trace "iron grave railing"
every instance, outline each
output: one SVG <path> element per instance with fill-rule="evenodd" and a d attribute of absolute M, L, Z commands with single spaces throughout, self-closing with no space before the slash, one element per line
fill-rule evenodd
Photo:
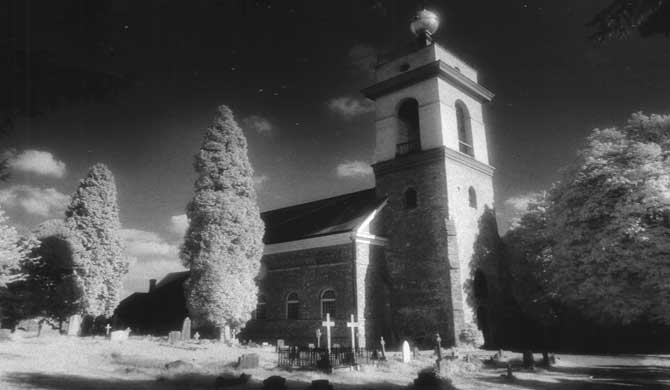
<path fill-rule="evenodd" d="M 331 348 L 330 355 L 327 349 L 323 348 L 312 348 L 306 347 L 290 346 L 278 350 L 278 367 L 296 369 L 304 368 L 315 369 L 324 369 L 351 366 L 361 364 L 370 364 L 372 360 L 377 360 L 378 356 L 374 351 L 363 348 L 358 348 L 354 351 L 350 348 L 343 347 Z"/>

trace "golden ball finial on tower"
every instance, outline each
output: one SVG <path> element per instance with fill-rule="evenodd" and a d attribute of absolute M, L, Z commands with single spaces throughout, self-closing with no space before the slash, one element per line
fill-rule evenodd
<path fill-rule="evenodd" d="M 440 24 L 438 16 L 433 12 L 423 9 L 416 14 L 411 23 L 410 28 L 412 32 L 417 38 L 421 45 L 430 45 L 432 42 L 432 36 L 437 30 Z"/>

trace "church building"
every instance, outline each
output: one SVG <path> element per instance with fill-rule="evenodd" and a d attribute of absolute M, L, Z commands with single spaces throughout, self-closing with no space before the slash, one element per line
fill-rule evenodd
<path fill-rule="evenodd" d="M 492 179 L 494 169 L 489 165 L 485 125 L 481 106 L 493 98 L 493 94 L 478 83 L 476 70 L 433 41 L 431 35 L 438 27 L 437 16 L 425 10 L 418 13 L 411 27 L 417 39 L 412 49 L 376 65 L 375 83 L 361 92 L 376 105 L 376 143 L 374 161 L 375 188 L 262 213 L 266 225 L 265 248 L 259 280 L 258 308 L 244 330 L 242 338 L 260 341 L 284 340 L 291 345 L 315 343 L 315 335 L 327 313 L 335 323 L 332 342 L 350 346 L 350 329 L 345 325 L 353 314 L 358 324 L 360 346 L 376 345 L 382 336 L 392 344 L 406 338 L 425 346 L 439 333 L 446 345 L 454 344 L 466 321 L 472 321 L 474 308 L 466 306 L 464 286 L 471 273 L 470 264 L 478 231 L 478 223 L 486 207 L 492 207 L 494 198 Z"/>

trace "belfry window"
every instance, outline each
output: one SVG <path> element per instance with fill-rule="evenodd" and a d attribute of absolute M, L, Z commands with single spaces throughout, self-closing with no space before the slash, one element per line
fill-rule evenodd
<path fill-rule="evenodd" d="M 467 108 L 463 102 L 459 100 L 455 104 L 458 133 L 459 147 L 459 151 L 470 156 L 474 156 L 474 152 L 472 143 L 471 119 Z"/>
<path fill-rule="evenodd" d="M 299 318 L 299 301 L 297 293 L 293 292 L 288 295 L 286 299 L 286 319 L 295 320 Z"/>
<path fill-rule="evenodd" d="M 398 141 L 396 153 L 400 155 L 418 151 L 420 150 L 420 131 L 418 105 L 417 99 L 406 99 L 400 106 L 398 110 Z"/>
<path fill-rule="evenodd" d="M 256 307 L 256 313 L 255 318 L 258 320 L 262 320 L 266 319 L 266 302 L 265 297 L 261 295 L 261 296 L 258 297 L 258 301 Z"/>
<path fill-rule="evenodd" d="M 336 300 L 334 291 L 330 290 L 325 290 L 321 295 L 321 315 L 322 319 L 326 319 L 326 314 L 329 313 L 331 318 L 334 318 L 336 314 Z"/>
<path fill-rule="evenodd" d="M 404 196 L 404 205 L 406 209 L 412 209 L 417 207 L 417 194 L 416 190 L 412 188 L 409 188 L 405 191 Z"/>
<path fill-rule="evenodd" d="M 477 198 L 475 189 L 473 187 L 469 187 L 468 192 L 468 199 L 469 207 L 477 209 Z"/>

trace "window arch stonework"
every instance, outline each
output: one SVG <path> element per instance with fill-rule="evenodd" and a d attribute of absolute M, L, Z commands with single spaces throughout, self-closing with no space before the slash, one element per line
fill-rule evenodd
<path fill-rule="evenodd" d="M 320 297 L 321 314 L 321 318 L 324 319 L 326 318 L 326 314 L 329 313 L 331 318 L 334 318 L 336 315 L 336 296 L 333 290 L 330 289 L 323 291 Z"/>
<path fill-rule="evenodd" d="M 459 146 L 459 151 L 470 156 L 474 157 L 474 152 L 472 136 L 471 119 L 469 112 L 466 105 L 462 101 L 458 100 L 455 104 L 456 117 Z"/>
<path fill-rule="evenodd" d="M 295 320 L 299 319 L 299 306 L 300 304 L 298 294 L 294 292 L 287 294 L 286 301 L 286 319 L 291 320 Z"/>

